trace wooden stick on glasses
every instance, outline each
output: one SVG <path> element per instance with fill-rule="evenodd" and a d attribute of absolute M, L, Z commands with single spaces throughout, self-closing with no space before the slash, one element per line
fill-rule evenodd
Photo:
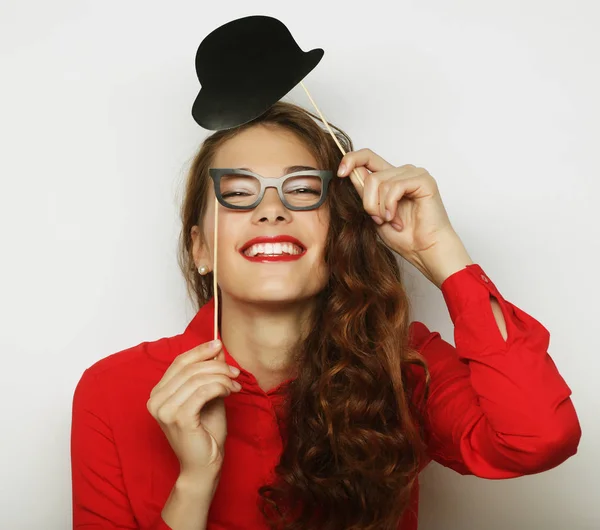
<path fill-rule="evenodd" d="M 215 195 L 214 222 L 214 261 L 213 284 L 214 308 L 214 340 L 217 340 L 218 336 L 218 295 L 217 272 L 217 266 L 218 240 L 217 236 L 218 232 L 218 216 L 219 204 Z"/>

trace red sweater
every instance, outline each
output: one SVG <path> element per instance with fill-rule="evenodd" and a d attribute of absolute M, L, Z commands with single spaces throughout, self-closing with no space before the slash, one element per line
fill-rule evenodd
<path fill-rule="evenodd" d="M 549 333 L 542 324 L 506 300 L 476 263 L 456 272 L 440 286 L 454 326 L 455 348 L 419 321 L 410 323 L 411 344 L 427 359 L 431 377 L 426 417 L 430 458 L 458 472 L 491 479 L 503 479 L 541 472 L 556 466 L 575 453 L 582 433 L 570 397 L 570 390 L 547 353 Z M 111 529 L 116 528 L 169 530 L 160 514 L 178 475 L 179 463 L 160 428 L 145 407 L 151 391 L 176 356 L 212 338 L 214 306 L 213 299 L 201 308 L 182 334 L 140 344 L 104 358 L 85 371 L 74 393 L 71 440 L 74 529 Z M 235 529 L 263 530 L 267 528 L 257 505 L 257 489 L 270 478 L 283 448 L 275 411 L 282 397 L 279 387 L 264 393 L 251 373 L 246 371 L 225 350 L 226 362 L 239 367 L 242 390 L 225 398 L 228 432 L 221 478 L 209 512 L 208 530 Z M 417 530 L 418 489 L 415 485 L 411 505 L 398 529 Z M 504 341 L 491 310 L 490 294 L 498 299 L 506 322 L 508 339 Z"/>

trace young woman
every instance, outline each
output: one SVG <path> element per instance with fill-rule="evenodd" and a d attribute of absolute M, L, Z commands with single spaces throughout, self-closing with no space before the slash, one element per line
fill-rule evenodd
<path fill-rule="evenodd" d="M 535 319 L 506 300 L 480 266 L 473 263 L 448 218 L 434 179 L 423 169 L 409 165 L 394 167 L 368 149 L 353 151 L 349 137 L 335 129 L 348 154 L 344 157 L 311 113 L 281 101 L 259 118 L 236 129 L 214 133 L 205 140 L 190 169 L 182 211 L 180 264 L 199 311 L 181 335 L 140 344 L 103 359 L 85 371 L 74 394 L 72 433 L 73 527 L 192 530 L 287 528 L 328 530 L 417 529 L 418 474 L 432 459 L 463 474 L 500 479 L 542 472 L 560 464 L 576 452 L 581 431 L 568 388 L 548 354 L 549 332 Z M 455 348 L 420 322 L 410 321 L 410 308 L 393 251 L 414 265 L 440 289 L 455 327 Z M 212 281 L 215 194 L 219 201 L 219 344 L 212 344 L 214 308 Z M 353 167 L 361 172 L 365 188 L 351 178 Z"/>

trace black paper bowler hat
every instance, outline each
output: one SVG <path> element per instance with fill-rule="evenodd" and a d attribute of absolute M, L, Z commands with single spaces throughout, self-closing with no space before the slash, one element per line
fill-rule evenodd
<path fill-rule="evenodd" d="M 305 52 L 299 47 L 288 29 L 281 21 L 268 16 L 254 15 L 231 21 L 219 27 L 206 36 L 198 48 L 195 61 L 196 71 L 201 87 L 192 107 L 192 116 L 200 126 L 209 130 L 229 129 L 246 123 L 261 115 L 296 86 L 320 61 L 324 54 L 323 50 L 318 48 Z"/>

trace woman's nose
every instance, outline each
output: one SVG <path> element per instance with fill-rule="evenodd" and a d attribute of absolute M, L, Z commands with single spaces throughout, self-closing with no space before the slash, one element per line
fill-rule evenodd
<path fill-rule="evenodd" d="M 261 201 L 255 209 L 261 218 L 265 216 L 274 219 L 280 216 L 285 216 L 290 213 L 282 202 L 276 189 L 274 188 L 267 188 Z"/>
<path fill-rule="evenodd" d="M 264 205 L 262 204 L 269 205 L 273 205 L 280 206 L 284 208 L 286 207 L 282 202 L 279 196 L 277 189 L 273 188 L 266 188 L 263 198 L 259 206 Z"/>

